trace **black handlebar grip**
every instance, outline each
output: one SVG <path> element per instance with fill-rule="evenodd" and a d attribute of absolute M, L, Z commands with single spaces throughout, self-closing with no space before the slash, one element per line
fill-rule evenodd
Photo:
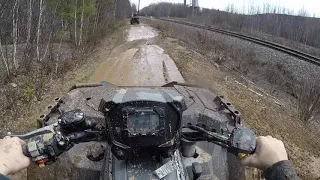
<path fill-rule="evenodd" d="M 23 154 L 28 157 L 32 157 L 31 156 L 28 149 L 27 145 L 23 145 L 22 148 Z"/>

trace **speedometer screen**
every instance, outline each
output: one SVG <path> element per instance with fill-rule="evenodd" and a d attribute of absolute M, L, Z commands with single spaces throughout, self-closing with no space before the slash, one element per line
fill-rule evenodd
<path fill-rule="evenodd" d="M 159 116 L 154 114 L 148 114 L 140 113 L 142 114 L 137 114 L 129 115 L 128 120 L 128 126 L 127 126 L 130 133 L 136 133 L 145 134 L 152 133 L 158 130 L 159 128 Z"/>

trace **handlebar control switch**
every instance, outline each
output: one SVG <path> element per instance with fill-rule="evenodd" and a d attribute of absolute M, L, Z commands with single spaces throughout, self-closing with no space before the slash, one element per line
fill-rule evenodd
<path fill-rule="evenodd" d="M 240 153 L 249 154 L 253 154 L 255 150 L 256 146 L 256 137 L 253 131 L 245 127 L 238 126 L 238 127 L 233 130 L 230 137 L 231 147 L 231 148 L 236 150 L 237 151 L 233 153 L 239 154 Z"/>
<path fill-rule="evenodd" d="M 50 161 L 55 161 L 54 157 L 49 154 L 48 153 L 48 147 L 51 147 L 47 144 L 50 142 L 51 142 L 53 134 L 52 133 L 50 134 L 45 134 L 34 137 L 29 139 L 26 145 L 23 149 L 24 149 L 24 154 L 27 156 L 31 157 L 32 161 L 36 162 L 37 165 L 41 168 L 46 167 L 44 166 L 50 163 Z"/>
<path fill-rule="evenodd" d="M 78 109 L 63 113 L 58 119 L 58 123 L 62 132 L 69 132 L 67 133 L 81 131 L 88 129 L 88 125 L 86 121 L 85 120 L 85 116 L 83 112 L 80 110 Z"/>

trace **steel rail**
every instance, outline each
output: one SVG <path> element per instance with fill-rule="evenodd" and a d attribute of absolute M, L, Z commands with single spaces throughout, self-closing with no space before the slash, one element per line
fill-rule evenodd
<path fill-rule="evenodd" d="M 168 22 L 175 23 L 198 28 L 203 29 L 210 31 L 227 35 L 249 41 L 272 49 L 277 50 L 290 55 L 298 58 L 313 64 L 320 66 L 320 58 L 314 56 L 285 46 L 272 42 L 264 40 L 234 32 L 231 31 L 223 30 L 209 26 L 180 21 L 168 19 L 160 18 L 152 18 L 159 20 Z"/>

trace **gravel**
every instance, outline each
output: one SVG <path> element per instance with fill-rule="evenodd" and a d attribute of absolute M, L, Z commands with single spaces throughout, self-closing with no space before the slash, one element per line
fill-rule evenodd
<path fill-rule="evenodd" d="M 234 48 L 243 49 L 249 50 L 259 56 L 256 56 L 256 59 L 262 62 L 267 62 L 267 63 L 271 62 L 282 65 L 286 68 L 285 69 L 292 73 L 297 80 L 302 80 L 311 79 L 315 77 L 320 77 L 320 67 L 292 56 L 289 55 L 279 51 L 274 50 L 264 46 L 253 43 L 248 41 L 242 40 L 238 38 L 232 37 L 217 33 L 211 32 L 209 33 L 212 34 L 214 38 L 234 47 Z"/>

